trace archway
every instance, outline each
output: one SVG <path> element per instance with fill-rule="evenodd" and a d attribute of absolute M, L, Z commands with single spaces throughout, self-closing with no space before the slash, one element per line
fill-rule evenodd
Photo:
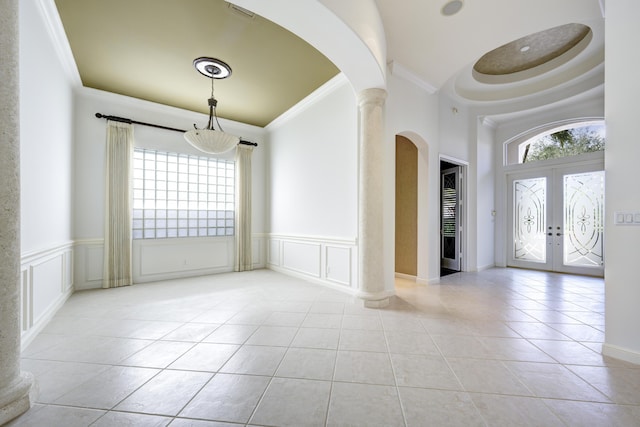
<path fill-rule="evenodd" d="M 439 269 L 438 250 L 438 243 L 434 235 L 437 231 L 437 209 L 429 209 L 431 198 L 429 182 L 430 167 L 429 162 L 429 145 L 422 137 L 414 132 L 407 131 L 396 134 L 396 144 L 400 141 L 402 153 L 396 155 L 396 188 L 398 184 L 397 178 L 399 170 L 404 168 L 403 159 L 412 159 L 411 171 L 407 175 L 415 183 L 415 187 L 407 194 L 409 199 L 400 203 L 410 203 L 412 207 L 411 215 L 415 218 L 408 227 L 408 232 L 413 232 L 415 237 L 411 242 L 412 251 L 410 256 L 414 258 L 410 264 L 415 266 L 415 270 L 404 270 L 411 272 L 407 273 L 399 271 L 396 264 L 395 272 L 397 277 L 414 281 L 419 284 L 427 284 L 430 276 L 438 277 L 439 273 L 434 272 Z M 396 189 L 396 212 L 398 208 L 399 195 Z M 401 256 L 408 256 L 403 247 L 400 251 Z M 396 216 L 396 233 L 398 229 L 398 220 Z M 395 245 L 396 258 L 399 250 Z M 401 228 L 406 228 L 406 224 L 400 224 Z M 400 199 L 406 196 L 400 194 Z"/>

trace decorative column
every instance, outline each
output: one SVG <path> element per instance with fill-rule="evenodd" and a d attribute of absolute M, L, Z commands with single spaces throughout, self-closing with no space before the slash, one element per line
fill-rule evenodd
<path fill-rule="evenodd" d="M 19 140 L 19 95 L 18 0 L 0 0 L 0 77 L 0 155 L 0 426 L 30 409 L 29 394 L 33 380 L 31 374 L 20 372 L 20 300 L 19 287 L 20 265 L 20 207 L 19 158 L 20 151 Z"/>
<path fill-rule="evenodd" d="M 383 108 L 387 94 L 384 89 L 372 88 L 364 90 L 358 94 L 359 115 L 360 119 L 359 128 L 359 245 L 358 253 L 359 259 L 359 289 L 358 296 L 363 299 L 365 307 L 380 308 L 389 304 L 389 293 L 385 291 L 384 274 L 384 241 L 383 230 L 384 226 L 383 155 L 384 129 Z"/>

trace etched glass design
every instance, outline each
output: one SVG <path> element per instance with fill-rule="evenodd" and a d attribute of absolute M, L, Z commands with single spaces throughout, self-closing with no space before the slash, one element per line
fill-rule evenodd
<path fill-rule="evenodd" d="M 234 234 L 234 198 L 235 162 L 204 157 L 136 148 L 134 152 L 133 167 L 133 219 L 132 230 L 134 239 L 143 239 L 212 236 L 229 236 Z"/>
<path fill-rule="evenodd" d="M 514 206 L 514 230 L 513 255 L 515 260 L 546 263 L 546 237 L 545 233 L 546 223 L 546 202 L 547 182 L 546 177 L 514 180 L 513 194 Z"/>
<path fill-rule="evenodd" d="M 604 224 L 604 171 L 573 174 L 564 176 L 564 228 L 563 245 L 564 249 L 563 260 L 564 264 L 568 266 L 593 267 L 601 267 L 603 263 L 604 244 L 603 240 Z"/>
<path fill-rule="evenodd" d="M 443 176 L 442 203 L 442 232 L 443 236 L 442 245 L 442 254 L 444 258 L 452 259 L 456 259 L 456 230 L 457 226 L 456 216 L 457 208 L 456 173 L 451 173 Z"/>

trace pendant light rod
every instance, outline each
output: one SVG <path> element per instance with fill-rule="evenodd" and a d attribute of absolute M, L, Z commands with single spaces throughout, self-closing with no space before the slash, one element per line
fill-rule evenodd
<path fill-rule="evenodd" d="M 97 118 L 132 124 L 136 124 L 146 126 L 167 130 L 183 133 L 185 133 L 185 130 L 160 125 L 143 122 L 121 117 L 109 115 L 105 115 L 100 113 L 96 113 L 95 116 Z M 258 143 L 242 140 L 240 140 L 240 144 L 248 145 L 253 146 L 258 146 Z"/>

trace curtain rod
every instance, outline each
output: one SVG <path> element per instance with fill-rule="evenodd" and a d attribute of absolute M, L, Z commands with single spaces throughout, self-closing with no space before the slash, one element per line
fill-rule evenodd
<path fill-rule="evenodd" d="M 108 115 L 104 115 L 100 113 L 96 113 L 94 117 L 120 122 L 132 124 L 137 124 L 156 128 L 178 132 L 184 133 L 187 131 L 180 129 L 159 125 L 143 122 L 121 117 Z M 258 143 L 242 140 L 238 142 L 241 144 L 254 146 L 258 147 Z"/>

